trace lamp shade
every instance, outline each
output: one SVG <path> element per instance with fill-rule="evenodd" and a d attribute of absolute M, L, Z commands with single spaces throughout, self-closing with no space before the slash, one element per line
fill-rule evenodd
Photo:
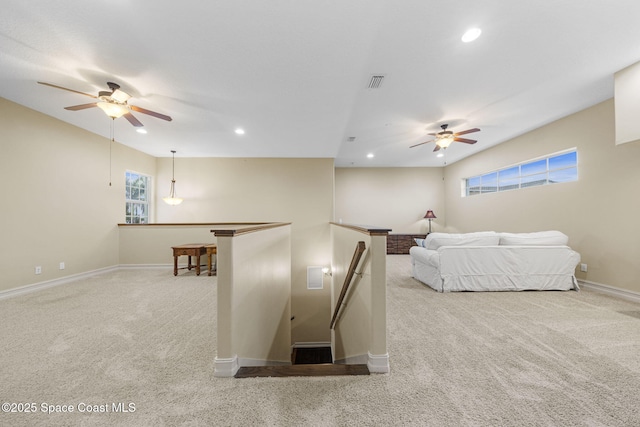
<path fill-rule="evenodd" d="M 101 109 L 110 117 L 114 119 L 121 117 L 129 112 L 128 108 L 124 105 L 106 102 L 97 102 L 97 106 Z"/>
<path fill-rule="evenodd" d="M 437 218 L 432 210 L 428 210 L 425 215 L 424 218 L 431 219 L 435 219 Z"/>
<path fill-rule="evenodd" d="M 436 140 L 436 144 L 440 147 L 444 149 L 448 148 L 454 140 L 453 136 L 446 136 Z"/>

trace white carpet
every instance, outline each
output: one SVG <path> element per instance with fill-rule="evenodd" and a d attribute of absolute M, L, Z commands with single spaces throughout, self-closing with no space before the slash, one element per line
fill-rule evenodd
<path fill-rule="evenodd" d="M 216 278 L 182 272 L 175 278 L 170 270 L 122 270 L 34 293 L 0 301 L 0 344 L 3 348 L 0 366 L 0 401 L 36 404 L 37 413 L 0 413 L 1 426 L 72 425 L 143 426 L 201 425 L 344 426 L 418 425 L 435 426 L 640 426 L 637 409 L 640 375 L 640 305 L 591 292 L 456 293 L 438 294 L 411 278 L 409 256 L 388 256 L 388 345 L 391 374 L 351 377 L 234 379 L 213 377 L 216 321 Z M 42 414 L 42 404 L 73 405 L 75 413 Z M 114 405 L 134 403 L 135 412 L 114 413 Z M 82 404 L 96 405 L 96 409 L 109 408 L 105 413 L 78 412 Z"/>

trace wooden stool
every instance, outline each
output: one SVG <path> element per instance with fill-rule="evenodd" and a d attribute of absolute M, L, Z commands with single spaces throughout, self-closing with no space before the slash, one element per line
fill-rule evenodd
<path fill-rule="evenodd" d="M 208 274 L 208 276 L 210 276 L 217 273 L 217 248 L 216 244 L 206 245 L 207 260 Z M 216 264 L 215 262 L 216 268 L 212 270 L 212 256 L 215 255 L 216 257 Z"/>
<path fill-rule="evenodd" d="M 196 262 L 195 266 L 197 275 L 200 275 L 200 256 L 206 253 L 205 244 L 186 244 L 172 247 L 173 251 L 174 261 L 174 276 L 176 276 L 178 269 L 178 256 L 184 255 L 188 255 L 188 270 L 191 270 L 192 266 L 191 259 L 192 255 L 196 257 Z"/>

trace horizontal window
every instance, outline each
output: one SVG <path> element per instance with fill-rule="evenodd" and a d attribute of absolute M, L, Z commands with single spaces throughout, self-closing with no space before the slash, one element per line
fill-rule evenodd
<path fill-rule="evenodd" d="M 543 185 L 576 181 L 578 177 L 577 166 L 577 151 L 573 149 L 570 151 L 554 154 L 542 159 L 536 159 L 495 171 L 464 179 L 464 195 L 466 196 L 512 190 Z"/>

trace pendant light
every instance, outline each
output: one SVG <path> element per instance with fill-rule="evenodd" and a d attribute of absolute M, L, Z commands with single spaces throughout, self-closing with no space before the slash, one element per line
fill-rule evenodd
<path fill-rule="evenodd" d="M 176 197 L 175 190 L 175 156 L 176 150 L 171 150 L 173 156 L 172 163 L 172 179 L 170 188 L 170 192 L 169 196 L 163 198 L 164 202 L 170 205 L 178 205 L 183 202 L 183 199 Z"/>

